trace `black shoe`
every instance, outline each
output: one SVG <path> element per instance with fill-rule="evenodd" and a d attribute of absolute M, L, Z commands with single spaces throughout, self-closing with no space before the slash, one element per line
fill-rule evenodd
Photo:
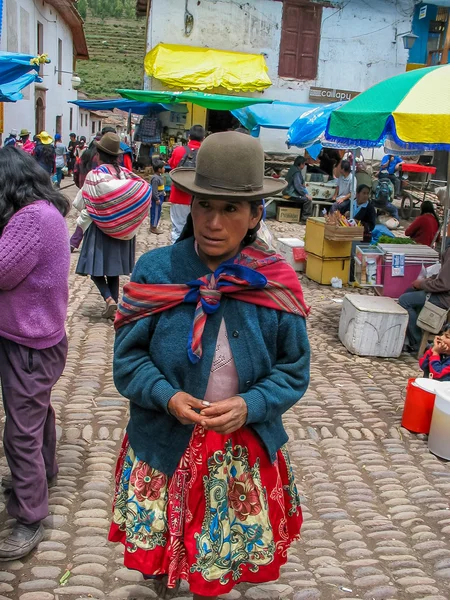
<path fill-rule="evenodd" d="M 27 556 L 44 538 L 44 526 L 39 522 L 32 525 L 26 525 L 17 521 L 11 534 L 0 542 L 0 562 L 16 560 Z"/>
<path fill-rule="evenodd" d="M 1 481 L 1 485 L 5 493 L 10 493 L 12 490 L 12 477 L 11 475 L 7 475 L 3 477 Z M 49 489 L 56 486 L 57 484 L 57 475 L 56 475 L 47 480 Z"/>

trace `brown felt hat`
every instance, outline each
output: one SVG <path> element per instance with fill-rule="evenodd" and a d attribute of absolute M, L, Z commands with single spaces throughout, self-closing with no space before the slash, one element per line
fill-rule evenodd
<path fill-rule="evenodd" d="M 264 152 L 260 142 L 251 136 L 236 132 L 224 132 L 209 135 L 202 144 L 197 154 L 196 168 L 175 168 L 170 174 L 172 180 L 178 188 L 193 195 L 219 199 L 234 200 L 252 200 L 261 199 L 278 193 L 288 185 L 284 179 L 276 179 L 264 176 Z"/>
<path fill-rule="evenodd" d="M 120 148 L 120 138 L 117 134 L 113 133 L 107 133 L 98 141 L 94 141 L 94 145 L 100 150 L 110 155 L 114 156 L 118 156 L 124 152 Z"/>

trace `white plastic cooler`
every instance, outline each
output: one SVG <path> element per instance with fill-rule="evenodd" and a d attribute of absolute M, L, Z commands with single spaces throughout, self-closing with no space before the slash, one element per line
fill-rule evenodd
<path fill-rule="evenodd" d="M 408 313 L 391 298 L 356 294 L 347 294 L 344 298 L 339 326 L 339 338 L 342 343 L 351 353 L 362 356 L 397 357 L 401 354 L 403 346 L 408 320 Z"/>
<path fill-rule="evenodd" d="M 279 238 L 277 241 L 277 250 L 293 268 L 296 272 L 302 272 L 305 270 L 306 258 L 303 241 L 297 238 Z"/>

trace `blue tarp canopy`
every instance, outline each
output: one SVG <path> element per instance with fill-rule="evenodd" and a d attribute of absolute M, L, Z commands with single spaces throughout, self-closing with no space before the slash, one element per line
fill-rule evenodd
<path fill-rule="evenodd" d="M 289 129 L 294 121 L 304 112 L 316 108 L 318 104 L 300 104 L 275 101 L 271 104 L 264 104 L 248 106 L 248 107 L 231 111 L 234 117 L 236 117 L 244 127 L 248 129 L 253 137 L 259 137 L 261 127 L 276 129 Z"/>
<path fill-rule="evenodd" d="M 311 110 L 307 110 L 300 115 L 291 125 L 287 134 L 287 142 L 288 147 L 295 146 L 302 148 L 306 148 L 314 144 L 323 136 L 330 116 L 333 111 L 343 106 L 344 102 L 338 102 L 330 104 L 317 106 Z"/>
<path fill-rule="evenodd" d="M 104 111 L 117 109 L 128 112 L 130 111 L 134 114 L 145 115 L 151 112 L 158 112 L 169 111 L 183 113 L 188 112 L 186 105 L 182 104 L 178 105 L 169 105 L 161 103 L 151 103 L 134 101 L 122 98 L 117 99 L 97 100 L 86 100 L 70 101 L 74 104 L 83 109 L 93 111 Z"/>
<path fill-rule="evenodd" d="M 32 55 L 6 52 L 0 52 L 0 102 L 14 102 L 23 98 L 21 91 L 24 88 L 34 82 L 41 82 L 42 80 L 39 76 L 40 65 L 30 63 L 36 57 Z"/>

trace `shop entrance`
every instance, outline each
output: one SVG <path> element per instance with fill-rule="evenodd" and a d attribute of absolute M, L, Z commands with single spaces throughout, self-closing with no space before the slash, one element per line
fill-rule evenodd
<path fill-rule="evenodd" d="M 207 113 L 206 126 L 206 130 L 209 132 L 214 133 L 226 131 L 234 129 L 240 126 L 239 121 L 232 115 L 230 111 L 208 110 Z"/>

